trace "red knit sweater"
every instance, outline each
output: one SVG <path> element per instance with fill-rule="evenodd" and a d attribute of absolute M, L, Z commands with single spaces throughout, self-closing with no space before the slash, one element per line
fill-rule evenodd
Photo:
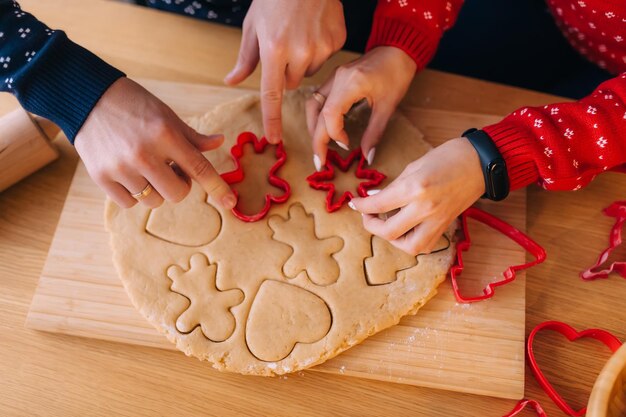
<path fill-rule="evenodd" d="M 516 110 L 500 122 L 483 128 L 493 139 L 506 161 L 512 191 L 537 181 L 548 190 L 577 190 L 589 183 L 597 174 L 607 170 L 626 171 L 626 0 L 548 0 L 548 5 L 558 25 L 572 46 L 591 61 L 616 74 L 625 73 L 602 84 L 590 95 L 576 102 L 554 104 L 541 107 L 527 107 Z M 463 0 L 379 0 L 367 49 L 382 45 L 395 46 L 407 52 L 415 61 L 420 69 L 424 68 L 434 54 L 443 32 L 453 25 Z"/>

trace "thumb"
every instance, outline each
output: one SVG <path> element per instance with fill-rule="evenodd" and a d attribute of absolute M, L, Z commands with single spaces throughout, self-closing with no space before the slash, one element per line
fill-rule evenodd
<path fill-rule="evenodd" d="M 224 134 L 209 134 L 211 135 L 202 134 L 198 132 L 192 128 L 186 125 L 185 134 L 186 137 L 189 141 L 198 151 L 203 152 L 215 149 L 221 146 L 224 141 Z"/>
<path fill-rule="evenodd" d="M 258 40 L 254 31 L 252 30 L 244 30 L 237 61 L 234 68 L 228 73 L 224 79 L 224 82 L 228 85 L 235 85 L 240 83 L 253 73 L 259 61 L 259 51 Z"/>

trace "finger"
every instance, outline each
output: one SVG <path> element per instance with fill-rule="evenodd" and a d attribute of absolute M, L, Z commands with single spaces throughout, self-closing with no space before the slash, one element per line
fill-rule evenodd
<path fill-rule="evenodd" d="M 216 171 L 209 161 L 185 138 L 181 138 L 179 145 L 174 147 L 171 157 L 185 174 L 199 183 L 199 184 L 213 201 L 225 209 L 230 210 L 236 205 L 237 199 L 229 186 Z"/>
<path fill-rule="evenodd" d="M 376 104 L 372 109 L 369 121 L 361 140 L 361 146 L 363 153 L 366 157 L 368 163 L 370 166 L 373 162 L 375 154 L 375 147 L 381 138 L 389 120 L 393 112 L 393 107 L 383 104 Z"/>
<path fill-rule="evenodd" d="M 220 134 L 205 135 L 198 132 L 189 126 L 183 123 L 184 125 L 184 133 L 188 140 L 193 144 L 195 148 L 201 152 L 205 152 L 219 148 L 224 142 L 224 136 Z"/>
<path fill-rule="evenodd" d="M 364 98 L 358 87 L 353 84 L 340 82 L 337 78 L 334 85 L 338 86 L 331 90 L 322 109 L 321 113 L 325 123 L 329 136 L 334 140 L 349 146 L 349 139 L 347 134 L 344 129 L 344 116 L 351 109 L 352 105 Z"/>
<path fill-rule="evenodd" d="M 290 62 L 287 66 L 285 75 L 286 87 L 288 89 L 294 89 L 298 88 L 304 77 L 307 68 L 308 62 L 302 62 L 294 63 Z"/>
<path fill-rule="evenodd" d="M 371 233 L 389 241 L 398 239 L 421 222 L 425 215 L 418 210 L 414 204 L 409 204 L 401 209 L 398 213 L 384 220 L 374 215 L 364 214 L 363 221 L 364 228 Z"/>
<path fill-rule="evenodd" d="M 432 221 L 424 221 L 413 229 L 398 239 L 390 241 L 391 244 L 401 250 L 411 255 L 417 256 L 421 253 L 425 253 L 428 243 L 432 240 L 434 236 L 440 234 L 438 226 Z"/>
<path fill-rule="evenodd" d="M 376 214 L 386 213 L 404 206 L 408 204 L 410 198 L 409 193 L 406 192 L 406 186 L 403 185 L 404 179 L 396 179 L 393 182 L 376 194 L 363 198 L 353 198 L 350 202 L 350 206 L 361 213 Z"/>
<path fill-rule="evenodd" d="M 281 108 L 285 77 L 286 64 L 281 62 L 277 57 L 276 52 L 267 52 L 262 58 L 262 62 L 263 68 L 261 78 L 261 102 L 263 117 L 263 124 L 266 138 L 270 143 L 275 144 L 282 140 L 282 131 Z"/>
<path fill-rule="evenodd" d="M 320 171 L 326 160 L 328 145 L 330 141 L 330 137 L 327 132 L 325 124 L 323 118 L 318 118 L 317 125 L 313 137 L 313 158 L 314 164 L 316 171 Z"/>
<path fill-rule="evenodd" d="M 242 39 L 237 61 L 234 67 L 229 74 L 226 75 L 224 82 L 228 85 L 236 85 L 243 81 L 253 73 L 259 61 L 259 51 L 258 40 L 255 30 L 244 28 Z"/>
<path fill-rule="evenodd" d="M 164 164 L 152 168 L 151 170 L 143 173 L 146 178 L 165 200 L 173 202 L 179 202 L 183 200 L 189 192 L 191 187 L 190 183 L 186 181 L 178 175 L 176 173 L 168 163 L 162 163 Z"/>
<path fill-rule="evenodd" d="M 137 204 L 137 200 L 133 198 L 125 187 L 116 182 L 110 181 L 106 181 L 98 184 L 115 203 L 119 206 L 123 208 L 128 208 L 132 207 Z"/>
<path fill-rule="evenodd" d="M 154 185 L 150 183 L 147 179 L 140 175 L 129 175 L 119 180 L 120 184 L 126 188 L 131 196 L 141 192 L 150 184 L 152 187 L 151 191 L 143 198 L 138 200 L 141 203 L 151 208 L 157 208 L 162 204 L 164 200 Z"/>
<path fill-rule="evenodd" d="M 334 73 L 315 91 L 324 98 L 324 103 L 317 100 L 313 95 L 307 99 L 305 107 L 307 122 L 307 127 L 312 138 L 314 138 L 314 134 L 316 129 L 319 117 L 326 98 L 332 89 L 334 80 Z"/>

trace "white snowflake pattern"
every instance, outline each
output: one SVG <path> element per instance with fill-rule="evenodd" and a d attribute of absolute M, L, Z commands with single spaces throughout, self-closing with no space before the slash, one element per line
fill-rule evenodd
<path fill-rule="evenodd" d="M 541 119 L 535 119 L 534 122 L 534 127 L 541 128 L 543 124 L 543 120 Z"/>
<path fill-rule="evenodd" d="M 579 163 L 575 158 L 572 162 L 572 165 L 576 168 L 580 167 L 579 166 Z"/>
<path fill-rule="evenodd" d="M 564 135 L 567 139 L 571 139 L 573 137 L 574 133 L 574 131 L 572 129 L 568 128 L 567 127 L 565 133 L 564 131 Z"/>
<path fill-rule="evenodd" d="M 0 57 L 0 64 L 3 66 L 1 67 L 7 69 L 11 60 L 11 58 L 7 56 L 8 57 Z"/>
<path fill-rule="evenodd" d="M 598 128 L 598 124 L 596 123 L 594 123 L 593 126 L 593 128 L 597 129 Z"/>
<path fill-rule="evenodd" d="M 452 10 L 452 6 L 451 2 L 447 2 L 445 7 L 446 11 L 450 12 Z"/>
<path fill-rule="evenodd" d="M 432 13 L 429 11 L 425 11 L 423 14 L 425 19 L 427 20 L 431 20 L 433 17 Z"/>
<path fill-rule="evenodd" d="M 215 11 L 211 10 L 210 9 L 207 15 L 207 18 L 210 19 L 215 19 L 219 16 L 218 15 Z"/>
<path fill-rule="evenodd" d="M 545 147 L 544 152 L 544 153 L 546 156 L 547 157 L 551 157 L 553 154 L 553 150 L 549 147 Z"/>
<path fill-rule="evenodd" d="M 589 22 L 589 27 L 592 29 L 596 29 L 596 25 L 592 22 Z"/>
<path fill-rule="evenodd" d="M 593 107 L 594 106 L 589 105 L 587 109 L 587 113 L 593 115 L 597 114 L 597 108 Z"/>
<path fill-rule="evenodd" d="M 604 97 L 605 100 L 610 100 L 614 98 L 615 97 L 611 94 L 605 94 Z"/>
<path fill-rule="evenodd" d="M 615 41 L 619 43 L 623 41 L 623 37 L 619 35 L 617 35 L 614 37 Z"/>
<path fill-rule="evenodd" d="M 398 0 L 398 3 L 400 7 L 406 7 L 408 4 L 408 0 Z"/>
<path fill-rule="evenodd" d="M 27 62 L 30 62 L 35 55 L 36 53 L 36 51 L 27 51 L 25 54 L 26 59 L 27 57 Z"/>
<path fill-rule="evenodd" d="M 577 186 L 572 189 L 572 191 L 577 191 L 581 189 L 582 187 L 582 185 L 578 184 Z"/>
<path fill-rule="evenodd" d="M 30 28 L 19 28 L 18 33 L 19 33 L 21 38 L 26 38 L 31 31 Z"/>
<path fill-rule="evenodd" d="M 8 89 L 12 89 L 13 78 L 11 77 L 12 78 L 7 78 L 4 80 L 5 84 L 6 85 Z"/>
<path fill-rule="evenodd" d="M 597 141 L 597 145 L 601 148 L 605 148 L 608 142 L 604 137 L 600 137 Z"/>
<path fill-rule="evenodd" d="M 557 107 L 553 107 L 551 110 L 551 115 L 557 115 L 559 112 L 559 108 Z"/>
<path fill-rule="evenodd" d="M 611 11 L 607 12 L 606 11 L 605 16 L 609 19 L 611 19 L 615 17 L 615 13 Z"/>
<path fill-rule="evenodd" d="M 578 5 L 582 8 L 586 7 L 586 3 L 585 2 L 581 0 L 582 1 L 578 1 Z"/>
<path fill-rule="evenodd" d="M 529 108 L 525 108 L 520 111 L 520 115 L 523 115 L 527 113 L 528 109 Z"/>
<path fill-rule="evenodd" d="M 545 178 L 544 181 L 547 184 L 552 184 L 555 182 L 550 178 Z"/>

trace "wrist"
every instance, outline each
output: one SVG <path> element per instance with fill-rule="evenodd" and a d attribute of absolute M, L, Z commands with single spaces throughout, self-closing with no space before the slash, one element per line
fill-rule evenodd
<path fill-rule="evenodd" d="M 466 167 L 467 182 L 466 185 L 472 191 L 472 195 L 477 199 L 484 195 L 486 191 L 485 183 L 480 158 L 476 150 L 467 137 L 461 137 L 453 140 L 457 142 L 455 144 L 460 150 L 462 156 L 462 160 Z"/>

